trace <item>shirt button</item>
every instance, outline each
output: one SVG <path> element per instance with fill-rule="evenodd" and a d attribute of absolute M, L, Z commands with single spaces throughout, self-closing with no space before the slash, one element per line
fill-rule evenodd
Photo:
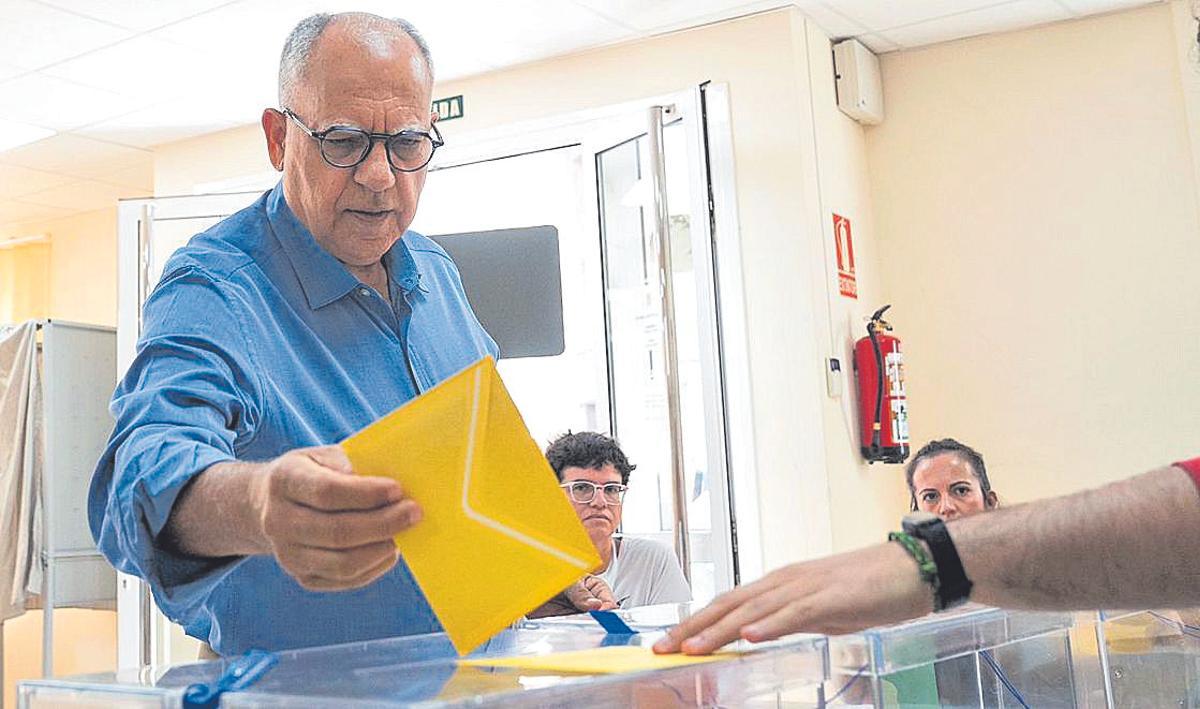
<path fill-rule="evenodd" d="M 369 297 L 371 292 L 368 288 L 364 287 L 360 287 L 358 290 L 359 295 L 365 297 Z"/>

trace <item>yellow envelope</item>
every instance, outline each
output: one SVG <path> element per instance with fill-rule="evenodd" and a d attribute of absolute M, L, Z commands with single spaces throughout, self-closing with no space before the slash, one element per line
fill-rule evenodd
<path fill-rule="evenodd" d="M 610 646 L 590 649 L 535 655 L 469 658 L 459 661 L 460 665 L 479 667 L 498 667 L 548 672 L 592 674 L 612 674 L 664 669 L 736 658 L 741 653 L 727 652 L 710 655 L 691 656 L 680 654 L 655 654 L 649 646 Z"/>
<path fill-rule="evenodd" d="M 357 474 L 393 477 L 423 509 L 423 521 L 395 537 L 400 551 L 456 649 L 463 655 L 600 565 L 601 560 L 500 379 L 493 359 L 489 356 L 442 383 L 341 443 Z"/>

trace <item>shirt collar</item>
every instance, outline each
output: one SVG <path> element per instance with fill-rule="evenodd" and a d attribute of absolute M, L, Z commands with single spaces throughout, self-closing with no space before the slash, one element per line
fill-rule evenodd
<path fill-rule="evenodd" d="M 293 266 L 310 308 L 319 309 L 345 296 L 362 284 L 335 257 L 319 245 L 311 233 L 298 219 L 285 200 L 281 180 L 268 195 L 266 204 L 267 216 L 284 252 Z M 402 236 L 384 256 L 382 260 L 392 282 L 406 294 L 420 285 L 420 273 Z"/>

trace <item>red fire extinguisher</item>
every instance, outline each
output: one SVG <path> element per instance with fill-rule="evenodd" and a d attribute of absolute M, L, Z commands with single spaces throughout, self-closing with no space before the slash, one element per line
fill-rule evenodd
<path fill-rule="evenodd" d="M 861 428 L 861 451 L 867 462 L 903 463 L 909 455 L 909 440 L 901 342 L 897 337 L 887 334 L 893 327 L 881 318 L 891 305 L 886 305 L 874 313 L 867 325 L 868 336 L 859 339 L 855 344 L 854 363 L 858 381 L 858 393 Z"/>

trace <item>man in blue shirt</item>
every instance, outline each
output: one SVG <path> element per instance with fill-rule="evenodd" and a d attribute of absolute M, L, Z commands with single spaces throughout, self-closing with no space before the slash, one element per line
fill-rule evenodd
<path fill-rule="evenodd" d="M 255 203 L 194 238 L 168 261 L 161 282 L 146 302 L 136 358 L 113 397 L 116 427 L 94 475 L 88 506 L 92 530 L 102 551 L 118 569 L 147 579 L 162 611 L 224 656 L 256 647 L 279 649 L 435 631 L 440 627 L 391 539 L 421 519 L 421 510 L 393 480 L 356 476 L 336 443 L 497 348 L 465 299 L 457 270 L 445 252 L 425 237 L 409 231 L 432 153 L 441 142 L 431 107 L 432 66 L 427 47 L 410 24 L 363 14 L 315 15 L 301 22 L 287 40 L 280 66 L 280 108 L 263 111 L 262 124 L 272 165 L 283 174 L 282 182 Z M 598 600 L 574 595 L 580 608 L 598 608 Z"/>

